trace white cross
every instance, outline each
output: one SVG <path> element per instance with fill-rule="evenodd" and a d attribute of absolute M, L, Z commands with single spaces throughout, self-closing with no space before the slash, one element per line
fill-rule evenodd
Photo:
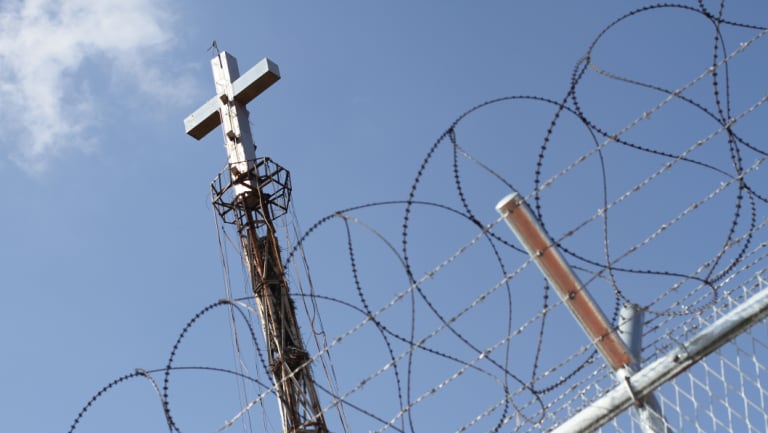
<path fill-rule="evenodd" d="M 217 95 L 209 100 L 184 120 L 186 133 L 199 140 L 219 125 L 222 125 L 229 165 L 234 180 L 238 175 L 251 170 L 255 156 L 255 147 L 251 132 L 248 118 L 249 114 L 245 105 L 268 88 L 280 78 L 278 66 L 266 57 L 240 77 L 236 59 L 228 53 L 221 51 L 211 62 Z M 235 194 L 238 195 L 248 190 L 247 186 L 235 184 Z"/>

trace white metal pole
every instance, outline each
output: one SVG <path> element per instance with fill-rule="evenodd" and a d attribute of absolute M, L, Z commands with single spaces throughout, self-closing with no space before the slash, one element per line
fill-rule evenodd
<path fill-rule="evenodd" d="M 630 350 L 635 360 L 634 364 L 616 372 L 616 379 L 620 385 L 626 386 L 628 378 L 641 368 L 642 352 L 642 343 L 643 311 L 639 309 L 637 305 L 630 303 L 625 303 L 622 307 L 619 314 L 619 335 Z M 638 400 L 640 404 L 635 408 L 642 431 L 646 433 L 673 433 L 671 429 L 667 426 L 659 404 L 653 393 L 649 393 L 645 398 Z"/>

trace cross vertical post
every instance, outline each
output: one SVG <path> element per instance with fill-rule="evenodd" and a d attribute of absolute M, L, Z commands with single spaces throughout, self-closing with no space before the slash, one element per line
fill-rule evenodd
<path fill-rule="evenodd" d="M 222 129 L 227 153 L 229 166 L 233 176 L 248 172 L 252 167 L 250 161 L 255 161 L 255 146 L 250 129 L 249 114 L 244 104 L 238 101 L 235 97 L 232 80 L 239 78 L 239 72 L 235 59 L 227 53 L 222 53 L 211 61 L 217 95 Z M 244 188 L 236 185 L 235 188 Z"/>
<path fill-rule="evenodd" d="M 214 180 L 211 186 L 214 207 L 224 222 L 235 226 L 238 231 L 260 319 L 281 416 L 283 433 L 329 433 L 310 368 L 310 357 L 304 347 L 280 254 L 280 250 L 273 221 L 287 212 L 291 192 L 289 172 L 269 158 L 257 158 L 251 133 L 246 104 L 265 90 L 280 78 L 278 66 L 268 59 L 264 59 L 241 76 L 235 58 L 226 52 L 220 52 L 211 62 L 217 94 L 184 120 L 186 133 L 199 140 L 221 124 L 228 160 L 227 168 Z"/>

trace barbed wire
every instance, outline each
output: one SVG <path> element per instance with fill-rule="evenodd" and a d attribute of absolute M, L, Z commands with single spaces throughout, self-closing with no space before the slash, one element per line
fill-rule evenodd
<path fill-rule="evenodd" d="M 305 231 L 286 230 L 285 270 L 293 265 L 292 279 L 309 317 L 303 322 L 316 344 L 305 366 L 320 364 L 326 377 L 316 385 L 322 393 L 324 415 L 336 411 L 339 419 L 332 429 L 411 432 L 449 428 L 455 431 L 537 431 L 551 427 L 568 414 L 612 387 L 612 373 L 574 324 L 561 299 L 553 299 L 550 287 L 497 217 L 488 217 L 489 197 L 517 191 L 526 199 L 555 247 L 565 253 L 615 327 L 622 304 L 635 304 L 645 313 L 642 361 L 650 361 L 699 329 L 706 318 L 730 308 L 734 295 L 745 286 L 757 291 L 768 266 L 768 195 L 759 168 L 768 156 L 764 138 L 741 126 L 768 102 L 768 95 L 755 97 L 746 108 L 737 109 L 733 88 L 740 78 L 728 67 L 765 39 L 768 28 L 729 19 L 723 0 L 714 13 L 699 0 L 696 5 L 661 3 L 635 9 L 610 22 L 597 35 L 572 70 L 565 95 L 560 99 L 534 95 L 515 95 L 488 100 L 466 110 L 427 148 L 404 198 L 349 207 L 320 218 Z M 711 58 L 683 85 L 667 86 L 633 77 L 602 64 L 597 51 L 615 30 L 638 16 L 674 11 L 689 14 L 712 25 Z M 243 369 L 176 366 L 178 350 L 200 318 L 221 307 L 228 307 L 239 366 L 251 362 L 267 374 L 271 370 L 254 323 L 258 316 L 251 297 L 233 298 L 229 276 L 225 277 L 226 297 L 204 308 L 185 325 L 171 349 L 164 368 L 131 372 L 110 382 L 90 398 L 69 427 L 72 433 L 100 397 L 133 378 L 144 378 L 155 388 L 169 431 L 182 432 L 172 411 L 171 374 L 179 370 L 214 371 L 258 386 L 251 396 L 243 384 L 241 401 L 216 431 L 229 430 L 260 404 L 266 418 L 265 402 L 279 400 L 275 385 L 249 376 Z M 491 160 L 472 124 L 527 103 L 551 110 L 542 139 L 524 173 L 504 166 L 516 155 L 507 147 L 493 149 Z M 605 80 L 649 93 L 659 101 L 646 104 L 616 129 L 589 111 L 589 79 Z M 710 125 L 695 122 L 670 128 L 691 127 L 698 136 L 679 150 L 664 148 L 658 135 L 646 135 L 641 127 L 674 115 L 679 104 L 701 114 Z M 718 246 L 694 249 L 678 262 L 644 264 L 644 260 L 667 254 L 665 241 L 676 231 L 688 233 L 707 216 L 724 219 L 704 228 L 711 239 L 719 229 Z M 680 189 L 690 193 L 649 209 L 693 173 L 703 181 Z M 238 243 L 217 224 L 223 266 L 229 270 L 225 248 L 233 249 L 243 259 Z M 319 251 L 337 268 L 310 272 L 313 253 Z M 423 185 L 442 175 L 452 186 L 451 196 Z M 578 138 L 562 155 L 554 152 L 559 132 Z M 581 193 L 598 205 L 594 212 L 572 211 Z M 730 29 L 751 33 L 749 39 L 731 48 Z M 641 176 L 622 176 L 614 171 L 637 165 L 645 170 Z M 580 178 L 598 183 L 588 194 L 576 188 Z M 695 95 L 709 78 L 710 101 Z M 337 254 L 327 254 L 329 239 L 338 244 Z M 402 212 L 402 219 L 392 224 L 391 212 Z M 244 327 L 249 338 L 237 337 Z M 430 414 L 426 428 L 421 414 Z"/>

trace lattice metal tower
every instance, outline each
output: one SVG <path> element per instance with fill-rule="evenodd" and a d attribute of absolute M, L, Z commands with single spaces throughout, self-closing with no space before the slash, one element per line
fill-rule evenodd
<path fill-rule="evenodd" d="M 265 90 L 280 78 L 278 67 L 268 59 L 264 59 L 240 77 L 235 57 L 221 51 L 211 62 L 217 95 L 184 120 L 186 133 L 199 140 L 216 127 L 222 124 L 229 165 L 211 184 L 214 207 L 225 223 L 233 224 L 238 230 L 260 318 L 279 404 L 284 433 L 328 433 L 310 369 L 310 359 L 303 343 L 281 258 L 273 220 L 285 214 L 290 200 L 291 189 L 289 172 L 269 158 L 256 158 L 255 150 L 245 105 Z"/>

